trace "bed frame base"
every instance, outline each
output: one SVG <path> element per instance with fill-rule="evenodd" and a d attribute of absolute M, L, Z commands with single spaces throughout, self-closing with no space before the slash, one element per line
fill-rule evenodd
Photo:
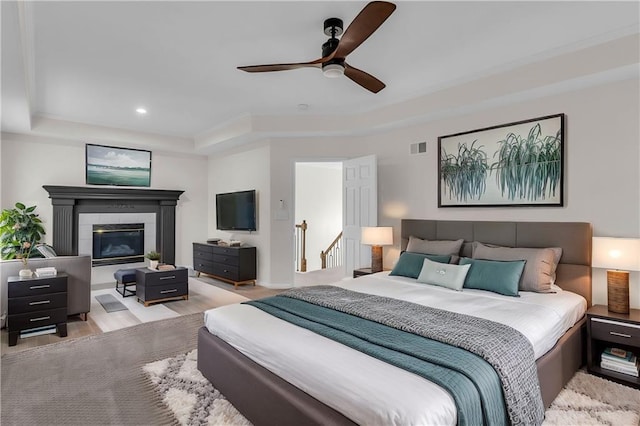
<path fill-rule="evenodd" d="M 265 425 L 355 425 L 353 421 L 277 376 L 245 356 L 237 350 L 202 327 L 198 334 L 198 368 L 207 379 L 249 420 L 256 426 Z M 551 350 L 536 362 L 544 406 L 548 407 L 579 368 L 584 365 L 586 322 L 584 318 L 566 333 Z"/>
<path fill-rule="evenodd" d="M 198 334 L 198 350 L 197 365 L 202 374 L 250 421 L 256 426 L 267 425 L 281 426 L 318 425 L 344 425 L 354 426 L 355 423 L 335 410 L 322 403 L 248 358 L 237 350 L 202 327 Z"/>

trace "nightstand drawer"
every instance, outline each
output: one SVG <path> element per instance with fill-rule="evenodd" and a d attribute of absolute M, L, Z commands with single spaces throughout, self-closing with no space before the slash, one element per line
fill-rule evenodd
<path fill-rule="evenodd" d="M 51 294 L 25 297 L 11 298 L 8 301 L 8 308 L 9 312 L 17 312 L 24 313 L 61 308 L 66 308 L 67 298 L 67 292 L 55 293 Z"/>
<path fill-rule="evenodd" d="M 61 323 L 65 323 L 67 319 L 67 308 L 62 308 L 60 309 L 55 309 L 8 316 L 8 327 L 9 331 L 22 330 Z"/>
<path fill-rule="evenodd" d="M 58 276 L 54 277 L 20 280 L 8 282 L 8 298 L 18 297 L 31 296 L 61 292 L 66 292 L 67 288 L 67 281 L 66 276 Z"/>
<path fill-rule="evenodd" d="M 640 325 L 607 319 L 592 317 L 591 320 L 591 334 L 592 338 L 627 345 L 640 346 Z"/>
<path fill-rule="evenodd" d="M 188 279 L 187 269 L 183 268 L 178 268 L 174 270 L 150 272 L 144 271 L 146 272 L 137 271 L 137 282 L 139 285 L 143 280 L 146 287 L 161 286 L 179 283 L 186 283 Z M 139 277 L 138 274 L 143 274 L 145 278 Z"/>
<path fill-rule="evenodd" d="M 188 295 L 188 285 L 185 281 L 180 283 L 176 283 L 158 286 L 144 288 L 144 293 L 140 295 L 142 300 L 146 301 L 150 301 L 181 296 Z"/>

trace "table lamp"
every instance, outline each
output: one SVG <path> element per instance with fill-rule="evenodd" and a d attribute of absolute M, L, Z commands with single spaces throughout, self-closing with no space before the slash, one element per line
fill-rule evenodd
<path fill-rule="evenodd" d="M 607 268 L 607 304 L 609 312 L 622 313 L 629 313 L 629 271 L 640 271 L 640 239 L 628 238 L 593 237 L 593 252 L 592 267 L 597 268 Z"/>
<path fill-rule="evenodd" d="M 382 245 L 393 245 L 393 227 L 362 227 L 361 232 L 361 242 L 362 244 L 371 246 L 371 257 L 372 255 L 371 268 L 373 273 L 383 271 L 382 258 Z"/>

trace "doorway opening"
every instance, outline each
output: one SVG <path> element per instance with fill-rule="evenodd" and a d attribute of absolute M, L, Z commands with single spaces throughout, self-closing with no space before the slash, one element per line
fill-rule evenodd
<path fill-rule="evenodd" d="M 342 176 L 342 162 L 322 161 L 318 162 L 295 162 L 295 221 L 296 227 L 295 252 L 296 256 L 295 269 L 298 274 L 331 269 L 340 269 L 338 273 L 341 278 L 343 269 L 341 236 L 343 223 Z M 321 253 L 326 253 L 325 260 L 322 260 Z"/>

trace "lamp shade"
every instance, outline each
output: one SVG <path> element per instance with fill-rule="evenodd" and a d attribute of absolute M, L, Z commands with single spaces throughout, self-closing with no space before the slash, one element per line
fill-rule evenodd
<path fill-rule="evenodd" d="M 592 267 L 598 268 L 615 269 L 627 271 L 640 271 L 640 239 L 628 238 L 598 237 L 594 237 L 592 241 L 592 252 L 593 256 L 592 261 Z"/>
<path fill-rule="evenodd" d="M 361 227 L 361 243 L 367 245 L 380 246 L 393 244 L 393 227 Z"/>

